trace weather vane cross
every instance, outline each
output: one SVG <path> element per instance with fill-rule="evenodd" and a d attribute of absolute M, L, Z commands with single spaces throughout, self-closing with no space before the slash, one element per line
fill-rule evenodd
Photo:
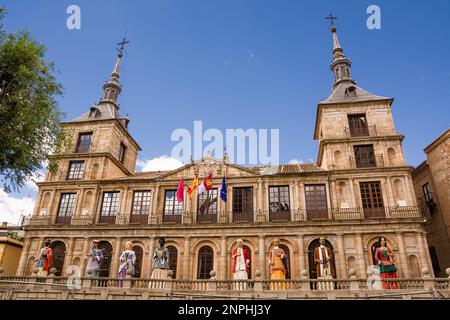
<path fill-rule="evenodd" d="M 123 52 L 124 46 L 129 43 L 131 42 L 127 40 L 126 37 L 127 36 L 125 36 L 122 41 L 117 44 L 118 45 L 120 45 L 120 49 L 118 49 L 121 55 Z"/>
<path fill-rule="evenodd" d="M 329 16 L 325 17 L 325 19 L 330 20 L 331 26 L 334 26 L 335 25 L 334 20 L 337 20 L 338 18 L 333 16 L 330 12 Z"/>

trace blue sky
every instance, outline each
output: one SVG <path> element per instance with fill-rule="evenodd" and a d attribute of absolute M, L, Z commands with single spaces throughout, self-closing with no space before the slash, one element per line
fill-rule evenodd
<path fill-rule="evenodd" d="M 82 1 L 33 1 L 2 1 L 8 11 L 4 26 L 9 33 L 25 28 L 48 48 L 47 59 L 54 61 L 59 71 L 57 78 L 65 87 L 65 95 L 58 100 L 68 120 L 81 114 L 101 98 L 103 82 L 110 76 L 115 60 L 115 45 L 127 31 L 131 42 L 126 49 L 121 76 L 123 92 L 119 100 L 122 114 L 128 113 L 131 120 L 130 130 L 143 149 L 138 159 L 145 161 L 169 154 L 174 144 L 169 137 L 176 127 L 192 130 L 194 120 L 202 120 L 204 128 L 269 128 L 280 128 L 280 163 L 288 163 L 291 159 L 316 160 L 317 148 L 313 135 L 317 103 L 331 93 L 332 74 L 329 69 L 332 45 L 329 23 L 323 18 L 331 12 L 336 16 L 339 37 L 346 54 L 352 61 L 352 74 L 359 86 L 375 94 L 394 97 L 393 114 L 397 129 L 406 136 L 403 146 L 408 164 L 417 165 L 425 159 L 423 149 L 450 126 L 450 42 L 450 1 L 368 1 L 362 0 L 330 1 L 220 0 Z M 73 4 L 81 7 L 81 30 L 66 29 L 66 8 Z M 366 8 L 373 3 L 381 7 L 381 30 L 368 30 Z"/>

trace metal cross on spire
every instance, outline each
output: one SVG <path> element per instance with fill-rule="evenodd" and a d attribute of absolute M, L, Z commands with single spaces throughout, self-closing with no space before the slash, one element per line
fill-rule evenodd
<path fill-rule="evenodd" d="M 325 19 L 330 20 L 331 26 L 334 26 L 335 25 L 334 20 L 337 20 L 338 18 L 333 16 L 330 12 L 329 16 L 325 17 Z"/>
<path fill-rule="evenodd" d="M 117 44 L 118 45 L 120 45 L 119 54 L 122 55 L 123 53 L 124 46 L 129 43 L 131 42 L 127 40 L 126 37 L 127 36 L 125 36 L 122 41 Z"/>

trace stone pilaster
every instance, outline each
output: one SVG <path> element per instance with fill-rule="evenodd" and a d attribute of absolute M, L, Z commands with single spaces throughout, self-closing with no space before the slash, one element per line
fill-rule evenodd
<path fill-rule="evenodd" d="M 343 239 L 343 235 L 338 233 L 337 237 L 338 257 L 338 264 L 336 269 L 337 275 L 338 278 L 343 279 L 347 278 L 347 274 L 348 272 L 347 268 L 347 264 L 345 252 Z M 364 253 L 362 258 L 364 259 Z"/>
<path fill-rule="evenodd" d="M 16 274 L 17 276 L 21 276 L 24 275 L 25 269 L 28 261 L 30 248 L 31 244 L 33 240 L 32 238 L 25 238 L 25 242 L 24 243 L 23 248 L 19 262 Z"/>
<path fill-rule="evenodd" d="M 400 232 L 397 232 L 396 234 L 398 245 L 399 253 L 400 257 L 400 261 L 396 260 L 397 266 L 401 271 L 402 273 L 401 277 L 405 278 L 409 278 L 410 276 L 410 272 L 408 264 L 408 260 L 406 254 L 404 245 L 403 236 Z"/>
<path fill-rule="evenodd" d="M 259 235 L 258 238 L 258 252 L 259 256 L 257 257 L 259 258 L 258 265 L 259 263 L 258 269 L 260 270 L 262 279 L 265 279 L 266 277 L 266 267 L 265 250 L 264 237 L 263 235 Z"/>
<path fill-rule="evenodd" d="M 366 264 L 364 252 L 362 237 L 362 235 L 361 233 L 357 233 L 356 236 L 357 248 L 358 260 L 359 272 L 360 278 L 366 278 Z"/>
<path fill-rule="evenodd" d="M 302 270 L 306 269 L 305 253 L 304 238 L 303 236 L 299 236 L 297 237 L 298 255 L 298 273 L 299 277 L 300 277 Z"/>

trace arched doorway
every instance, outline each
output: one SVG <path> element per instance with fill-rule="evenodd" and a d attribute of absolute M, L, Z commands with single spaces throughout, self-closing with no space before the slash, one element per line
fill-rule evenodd
<path fill-rule="evenodd" d="M 214 263 L 214 254 L 213 249 L 209 246 L 204 246 L 202 247 L 201 247 L 198 253 L 197 279 L 210 279 L 210 273 L 213 269 Z"/>
<path fill-rule="evenodd" d="M 100 241 L 99 245 L 98 243 L 98 247 L 101 251 L 102 249 L 103 257 L 104 257 L 100 266 L 99 275 L 99 277 L 105 277 L 105 278 L 109 277 L 111 262 L 113 249 L 111 244 L 109 242 L 105 241 Z"/>
<path fill-rule="evenodd" d="M 174 246 L 168 246 L 167 248 L 169 252 L 169 269 L 173 271 L 173 279 L 176 279 L 177 273 L 177 267 L 178 251 L 176 247 Z"/>
<path fill-rule="evenodd" d="M 136 256 L 136 259 L 134 267 L 135 267 L 135 273 L 133 277 L 136 278 L 141 278 L 142 264 L 143 255 L 143 251 L 141 247 L 136 245 L 132 247 L 132 249 L 134 252 Z"/>
<path fill-rule="evenodd" d="M 282 260 L 286 271 L 285 275 L 286 279 L 291 279 L 291 271 L 290 258 L 290 254 L 289 247 L 283 244 L 280 244 L 279 247 L 284 251 L 285 255 L 285 259 Z"/>
<path fill-rule="evenodd" d="M 248 279 L 252 279 L 252 259 L 250 259 L 250 261 L 248 273 Z M 247 250 L 251 258 L 252 255 L 252 252 L 250 248 L 246 245 L 243 245 L 243 248 Z"/>
<path fill-rule="evenodd" d="M 308 247 L 309 272 L 310 279 L 317 279 L 317 276 L 316 265 L 314 261 L 314 254 L 315 248 L 319 247 L 320 245 L 320 239 L 316 239 L 312 241 Z M 333 254 L 332 255 L 331 263 L 335 266 L 335 267 L 331 269 L 333 270 L 333 275 L 332 273 L 333 278 L 336 278 L 336 270 L 334 251 L 333 247 L 329 241 L 325 239 L 325 246 L 330 249 Z"/>
<path fill-rule="evenodd" d="M 55 268 L 57 270 L 55 275 L 57 276 L 61 276 L 63 272 L 64 263 L 66 247 L 64 243 L 60 241 L 55 241 L 50 246 L 53 252 L 53 263 L 51 267 L 51 268 Z"/>

